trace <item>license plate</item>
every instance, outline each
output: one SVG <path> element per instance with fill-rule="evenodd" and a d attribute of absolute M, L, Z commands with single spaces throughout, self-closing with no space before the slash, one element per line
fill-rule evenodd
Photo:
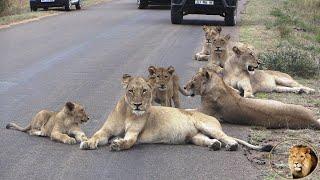
<path fill-rule="evenodd" d="M 41 2 L 54 2 L 56 0 L 41 0 Z"/>
<path fill-rule="evenodd" d="M 208 5 L 214 5 L 214 1 L 208 0 L 195 0 L 195 4 Z"/>

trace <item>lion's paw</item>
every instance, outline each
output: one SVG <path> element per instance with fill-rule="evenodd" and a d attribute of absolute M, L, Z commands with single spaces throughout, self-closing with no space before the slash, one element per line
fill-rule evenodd
<path fill-rule="evenodd" d="M 67 144 L 76 144 L 77 142 L 75 138 L 69 138 L 64 142 Z"/>
<path fill-rule="evenodd" d="M 236 144 L 227 144 L 226 146 L 226 150 L 229 151 L 236 151 L 238 148 L 238 143 L 234 143 Z"/>
<path fill-rule="evenodd" d="M 209 146 L 210 150 L 216 151 L 221 149 L 221 142 L 217 140 L 216 140 L 210 145 Z"/>
<path fill-rule="evenodd" d="M 92 149 L 96 149 L 97 147 L 97 145 L 93 142 L 89 140 L 87 141 L 82 141 L 80 144 L 80 149 L 87 150 Z"/>
<path fill-rule="evenodd" d="M 124 145 L 126 141 L 123 139 L 115 139 L 115 141 L 114 139 L 110 145 L 110 150 L 113 151 L 119 151 L 123 149 L 123 145 Z"/>

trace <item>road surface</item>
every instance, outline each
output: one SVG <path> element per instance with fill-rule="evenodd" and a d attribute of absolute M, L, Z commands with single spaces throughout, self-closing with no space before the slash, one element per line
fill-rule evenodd
<path fill-rule="evenodd" d="M 137 145 L 131 150 L 120 152 L 110 152 L 108 147 L 102 147 L 94 151 L 84 151 L 79 149 L 79 145 L 66 145 L 52 141 L 48 138 L 32 137 L 24 133 L 5 129 L 5 125 L 9 122 L 14 121 L 23 126 L 27 125 L 30 120 L 36 112 L 42 109 L 59 110 L 66 101 L 75 101 L 84 104 L 91 119 L 83 128 L 89 137 L 99 129 L 123 92 L 121 86 L 120 79 L 125 72 L 134 75 L 147 75 L 147 67 L 151 65 L 166 66 L 172 65 L 176 68 L 177 74 L 181 76 L 181 84 L 185 83 L 203 63 L 193 61 L 192 57 L 200 49 L 203 33 L 200 25 L 204 23 L 222 24 L 222 17 L 193 15 L 185 17 L 184 25 L 171 25 L 170 20 L 170 12 L 168 8 L 155 8 L 144 10 L 137 10 L 134 0 L 115 0 L 100 5 L 47 18 L 37 21 L 0 30 L 0 128 L 0 179 L 182 179 L 255 179 L 259 177 L 259 171 L 248 162 L 241 149 L 236 152 L 228 152 L 224 150 L 213 152 L 206 148 L 189 145 Z M 223 125 L 228 134 L 245 139 L 247 134 L 247 127 Z M 182 97 L 182 104 L 184 108 L 196 108 L 199 104 L 199 97 L 191 99 Z M 237 29 L 233 27 L 224 27 L 222 31 L 236 33 Z M 241 7 L 245 1 L 240 1 Z"/>

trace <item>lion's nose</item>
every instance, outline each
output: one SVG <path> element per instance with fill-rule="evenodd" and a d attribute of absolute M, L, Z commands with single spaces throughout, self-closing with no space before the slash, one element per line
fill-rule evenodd
<path fill-rule="evenodd" d="M 135 103 L 133 104 L 137 107 L 135 108 L 138 108 L 143 104 L 141 103 Z"/>
<path fill-rule="evenodd" d="M 162 84 L 161 83 L 161 88 L 164 88 L 166 86 Z"/>

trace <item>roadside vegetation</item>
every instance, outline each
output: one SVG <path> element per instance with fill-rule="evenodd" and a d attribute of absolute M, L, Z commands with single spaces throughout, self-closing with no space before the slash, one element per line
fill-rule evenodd
<path fill-rule="evenodd" d="M 260 93 L 256 94 L 256 98 L 267 99 L 271 99 L 293 104 L 300 104 L 314 111 L 317 117 L 320 118 L 320 22 L 320 0 L 257 0 L 247 0 L 246 9 L 241 14 L 240 41 L 246 43 L 253 45 L 260 54 L 259 58 L 263 61 L 262 69 L 268 69 L 277 70 L 288 73 L 301 83 L 316 90 L 316 94 L 298 94 L 276 93 Z M 299 138 L 304 139 L 312 143 L 318 148 L 318 152 L 320 152 L 320 131 L 308 130 L 269 130 L 259 127 L 254 127 L 251 131 L 249 138 L 250 143 L 259 144 L 270 143 L 274 145 L 288 138 Z M 252 151 L 247 151 L 246 154 L 249 160 L 253 162 L 257 167 L 265 172 L 264 179 L 280 179 L 271 169 L 268 158 L 268 153 L 259 153 Z M 317 173 L 312 177 L 320 177 L 320 171 L 318 167 Z M 283 168 L 280 164 L 278 168 Z"/>
<path fill-rule="evenodd" d="M 13 23 L 18 23 L 22 21 L 27 21 L 31 19 L 41 18 L 41 17 L 53 15 L 64 12 L 62 8 L 51 8 L 47 11 L 40 9 L 36 12 L 31 12 L 30 9 L 29 0 L 0 0 L 0 27 L 4 25 L 9 25 Z M 83 0 L 82 3 L 84 7 L 97 4 L 103 2 L 110 1 L 108 0 Z"/>

